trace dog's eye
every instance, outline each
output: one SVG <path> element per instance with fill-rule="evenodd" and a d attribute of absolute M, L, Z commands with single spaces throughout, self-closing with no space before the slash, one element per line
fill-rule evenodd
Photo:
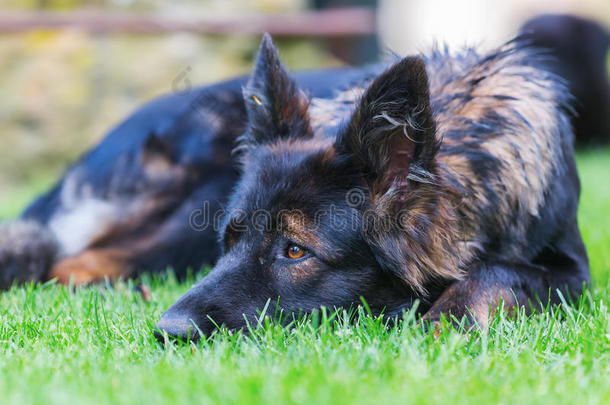
<path fill-rule="evenodd" d="M 292 245 L 289 245 L 286 251 L 286 256 L 291 259 L 299 259 L 303 257 L 304 257 L 307 252 L 306 249 L 294 244 L 290 244 Z"/>

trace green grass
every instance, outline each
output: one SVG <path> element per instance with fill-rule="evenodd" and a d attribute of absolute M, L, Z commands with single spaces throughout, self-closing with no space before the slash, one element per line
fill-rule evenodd
<path fill-rule="evenodd" d="M 379 320 L 360 315 L 351 325 L 340 312 L 335 323 L 323 316 L 311 322 L 300 322 L 292 331 L 271 324 L 252 331 L 250 336 L 221 334 L 199 345 L 158 345 L 150 332 L 163 310 L 188 288 L 188 283 L 180 284 L 170 276 L 145 280 L 153 289 L 152 299 L 145 303 L 129 283 L 111 287 L 78 288 L 74 291 L 52 284 L 14 288 L 0 296 L 0 403 L 100 403 L 164 404 L 169 403 L 379 403 L 503 403 L 507 404 L 538 403 L 610 404 L 610 318 L 608 310 L 610 279 L 610 150 L 581 153 L 579 159 L 583 188 L 580 222 L 591 258 L 593 287 L 575 306 L 566 305 L 532 316 L 519 315 L 516 320 L 507 320 L 500 315 L 493 321 L 488 334 L 473 333 L 468 336 L 452 331 L 445 331 L 436 339 L 417 328 L 411 315 L 407 314 L 399 327 L 387 330 Z"/>

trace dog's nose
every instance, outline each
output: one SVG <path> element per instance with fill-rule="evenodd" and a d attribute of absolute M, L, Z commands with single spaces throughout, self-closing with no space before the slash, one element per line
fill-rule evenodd
<path fill-rule="evenodd" d="M 187 315 L 180 315 L 169 313 L 165 313 L 156 326 L 153 332 L 155 336 L 160 342 L 164 342 L 166 336 L 173 339 L 180 340 L 185 342 L 189 341 L 196 342 L 200 339 L 198 329 L 192 318 Z"/>

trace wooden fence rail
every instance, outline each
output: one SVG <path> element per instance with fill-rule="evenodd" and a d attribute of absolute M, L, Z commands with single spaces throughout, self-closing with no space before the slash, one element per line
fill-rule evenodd
<path fill-rule="evenodd" d="M 85 11 L 51 12 L 41 11 L 0 11 L 0 33 L 17 33 L 40 29 L 76 29 L 95 34 L 160 34 L 176 32 L 188 32 L 207 35 L 248 34 L 259 34 L 266 31 L 276 36 L 289 36 L 346 37 L 368 35 L 375 32 L 375 9 L 362 7 L 353 7 L 315 11 L 306 11 L 294 13 L 268 14 L 254 16 L 211 18 L 202 16 L 187 17 L 183 16 L 177 17 L 151 13 L 114 12 L 89 10 Z"/>

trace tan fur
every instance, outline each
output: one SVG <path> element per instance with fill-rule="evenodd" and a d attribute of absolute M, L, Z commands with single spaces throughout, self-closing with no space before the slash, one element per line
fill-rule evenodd
<path fill-rule="evenodd" d="M 409 256 L 411 266 L 405 270 L 405 277 L 414 289 L 421 291 L 425 281 L 436 278 L 458 279 L 462 276 L 464 267 L 477 257 L 481 248 L 480 237 L 485 231 L 481 227 L 484 212 L 493 212 L 496 230 L 511 235 L 524 235 L 528 215 L 539 215 L 550 180 L 555 174 L 555 165 L 562 152 L 562 142 L 569 142 L 553 136 L 554 129 L 559 125 L 556 87 L 552 81 L 535 68 L 523 63 L 526 54 L 519 50 L 513 50 L 493 60 L 480 62 L 466 58 L 462 60 L 448 59 L 446 64 L 427 64 L 432 104 L 451 94 L 463 94 L 437 106 L 435 116 L 438 139 L 442 141 L 436 162 L 437 185 L 420 185 L 415 196 L 405 204 L 407 231 L 422 236 L 424 225 L 427 233 L 424 245 L 406 235 L 402 246 L 395 246 Z M 313 100 L 310 110 L 312 126 L 335 125 L 348 118 L 362 96 L 362 88 L 342 92 L 334 101 Z M 458 152 L 451 152 L 471 141 L 502 162 L 496 177 L 503 180 L 485 184 L 479 173 L 475 172 L 468 157 Z M 489 128 L 489 134 L 465 134 L 457 139 L 447 135 L 454 129 L 467 129 L 474 124 L 481 123 L 489 112 L 500 115 L 508 124 Z M 504 257 L 519 257 L 522 245 L 506 243 Z M 383 198 L 372 203 L 380 216 L 390 208 Z M 489 201 L 484 188 L 490 186 L 499 198 L 496 202 Z M 423 207 L 433 198 L 438 199 L 435 212 L 427 212 Z M 420 216 L 426 216 L 433 221 L 428 227 L 416 219 Z M 448 184 L 459 184 L 465 192 L 458 193 Z M 375 240 L 383 235 L 372 235 Z"/>
<path fill-rule="evenodd" d="M 129 274 L 129 268 L 126 264 L 123 252 L 117 249 L 91 249 L 85 251 L 78 255 L 64 259 L 54 265 L 48 275 L 48 279 L 55 279 L 62 284 L 68 284 L 72 282 L 76 285 L 86 284 L 101 281 L 105 279 L 115 279 Z"/>

